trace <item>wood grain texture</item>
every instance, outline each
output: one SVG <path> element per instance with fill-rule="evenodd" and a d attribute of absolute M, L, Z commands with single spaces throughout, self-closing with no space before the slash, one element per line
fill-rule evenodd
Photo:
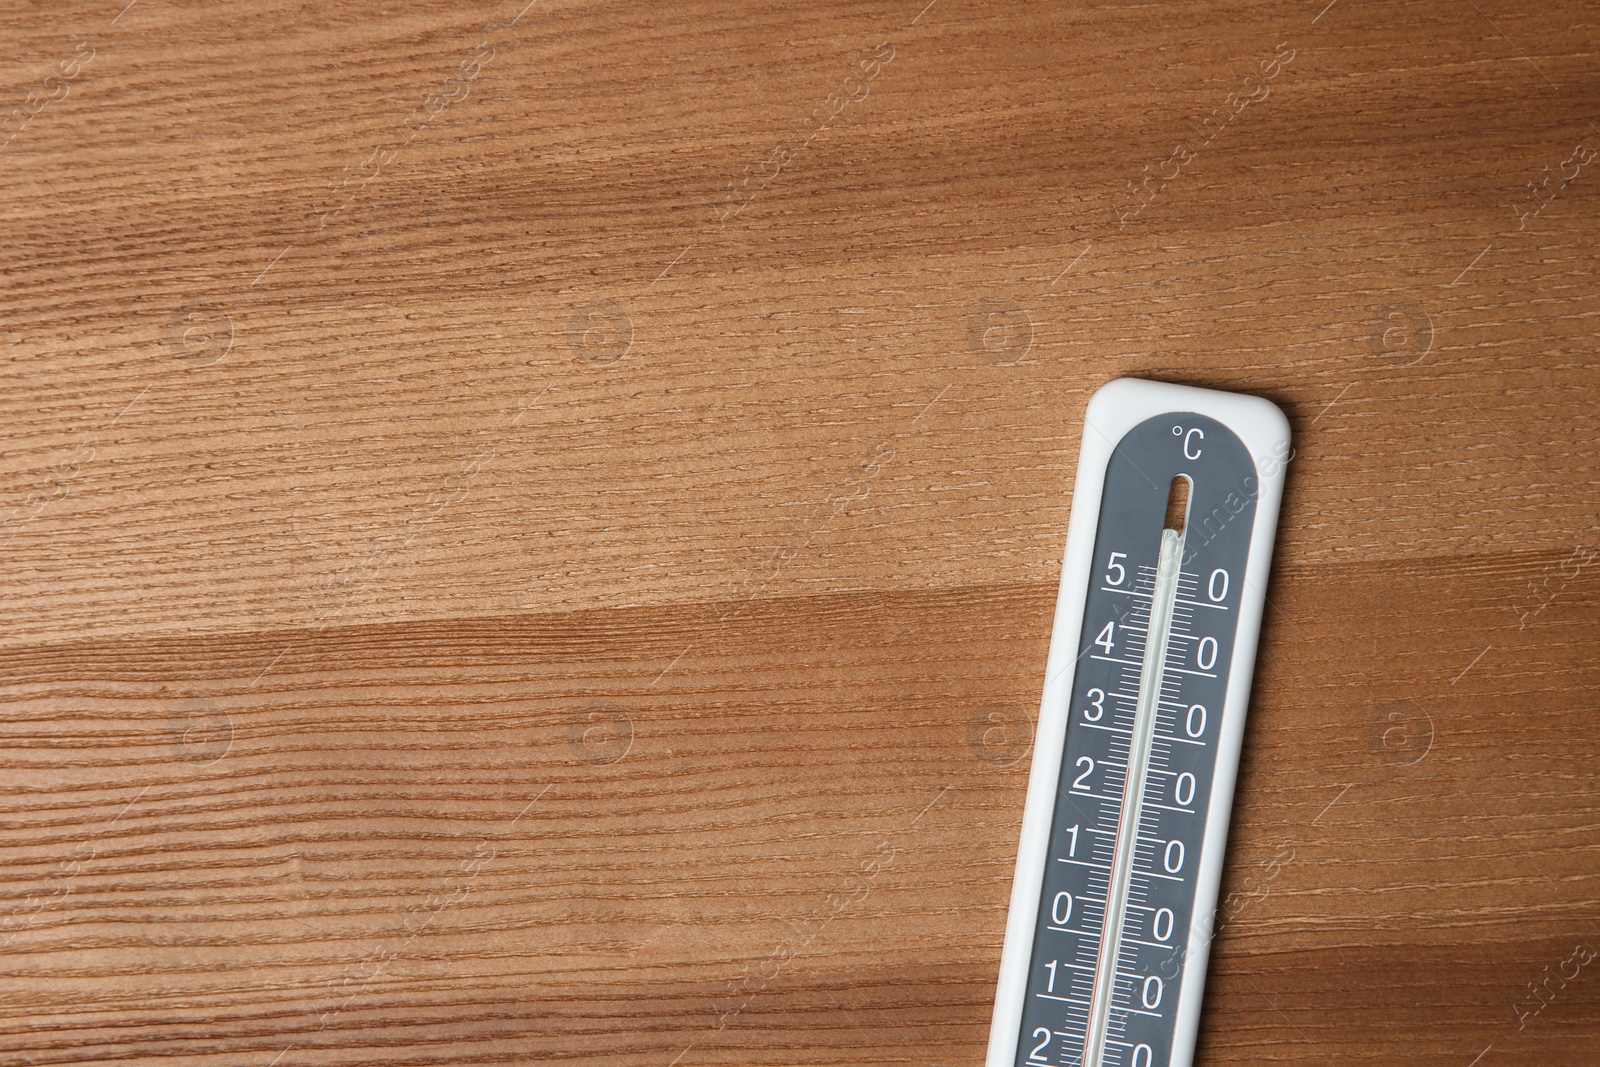
<path fill-rule="evenodd" d="M 1600 864 L 1594 693 L 1600 690 L 1600 370 L 1595 357 L 1600 206 L 1600 18 L 1578 2 L 906 3 L 402 4 L 109 2 L 0 5 L 1 535 L 6 616 L 0 635 L 0 1063 L 224 1064 L 974 1065 L 983 1054 L 1084 404 L 1104 381 L 1126 374 L 1259 393 L 1284 406 L 1296 433 L 1213 956 L 1201 1064 L 1593 1065 L 1600 1057 Z"/>

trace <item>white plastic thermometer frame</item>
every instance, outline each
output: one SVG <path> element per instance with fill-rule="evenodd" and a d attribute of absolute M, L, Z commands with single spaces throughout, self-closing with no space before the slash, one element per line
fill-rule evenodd
<path fill-rule="evenodd" d="M 987 1054 L 986 1067 L 1014 1066 L 1070 711 L 1070 704 L 1107 467 L 1114 449 L 1128 431 L 1151 417 L 1169 413 L 1195 413 L 1211 417 L 1235 432 L 1253 458 L 1259 487 L 1220 730 L 1214 777 L 1204 827 L 1203 846 L 1176 1016 L 1170 1067 L 1188 1067 L 1192 1063 L 1211 941 L 1202 931 L 1215 910 L 1265 594 L 1283 488 L 1290 434 L 1287 420 L 1274 403 L 1258 397 L 1135 379 L 1117 379 L 1100 388 L 1089 402 L 1071 510 L 1063 571 L 1057 602 Z"/>

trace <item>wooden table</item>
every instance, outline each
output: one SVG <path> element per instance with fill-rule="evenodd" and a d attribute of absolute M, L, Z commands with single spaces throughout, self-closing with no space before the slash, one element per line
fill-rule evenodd
<path fill-rule="evenodd" d="M 1475 0 L 1131 5 L 1094 2 L 352 4 L 9 3 L 3 14 L 3 468 L 3 1062 L 219 1065 L 975 1065 L 982 1061 L 1085 400 L 1125 374 L 1254 392 L 1282 404 L 1297 434 L 1235 815 L 1200 1056 L 1202 1064 L 1594 1065 L 1600 1057 L 1600 819 L 1597 814 L 1600 422 L 1597 387 L 1600 29 L 1592 5 Z"/>

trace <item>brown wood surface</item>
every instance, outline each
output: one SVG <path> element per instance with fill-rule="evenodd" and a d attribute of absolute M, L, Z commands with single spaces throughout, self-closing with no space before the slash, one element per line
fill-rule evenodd
<path fill-rule="evenodd" d="M 1284 406 L 1296 431 L 1198 1057 L 1203 1064 L 1592 1065 L 1600 1061 L 1600 718 L 1600 373 L 1595 352 L 1600 310 L 1600 13 L 1578 2 L 886 3 L 354 3 L 11 0 L 0 9 L 0 312 L 4 624 L 0 631 L 0 1062 L 219 1065 L 977 1065 L 982 1059 L 1086 397 L 1123 374 L 1262 393 Z"/>

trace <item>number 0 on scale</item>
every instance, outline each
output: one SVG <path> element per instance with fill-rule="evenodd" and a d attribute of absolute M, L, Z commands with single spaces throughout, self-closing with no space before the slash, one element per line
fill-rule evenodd
<path fill-rule="evenodd" d="M 1089 404 L 1004 946 L 986 1067 L 1188 1067 L 1192 1060 L 1238 758 L 1289 445 L 1288 423 L 1276 406 L 1260 398 L 1123 378 L 1100 389 Z"/>

